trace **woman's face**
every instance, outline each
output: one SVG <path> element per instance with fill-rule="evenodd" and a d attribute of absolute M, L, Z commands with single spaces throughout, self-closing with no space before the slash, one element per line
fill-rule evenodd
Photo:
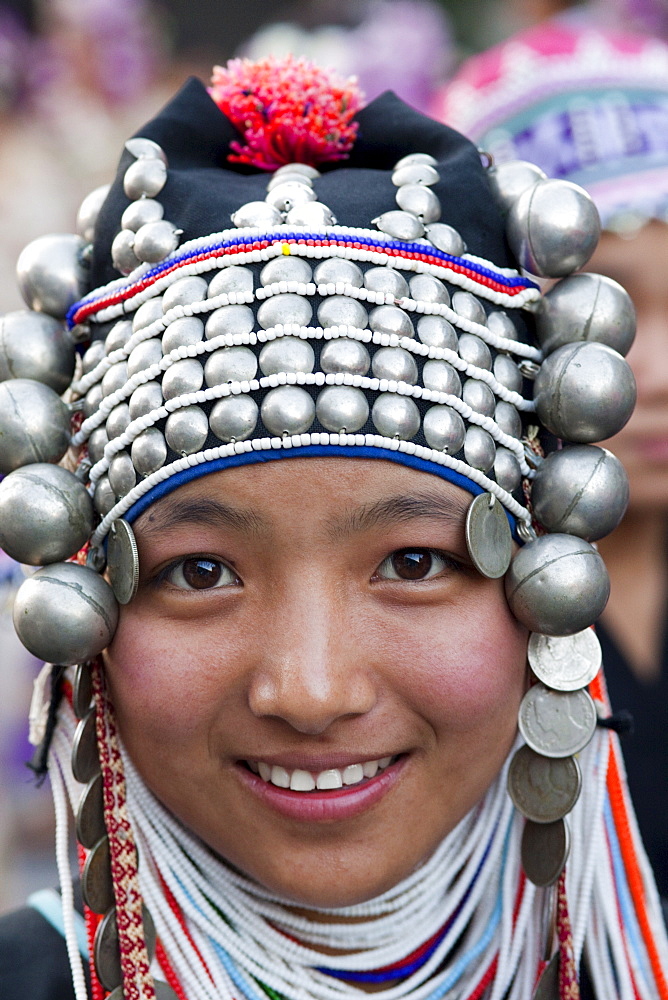
<path fill-rule="evenodd" d="M 135 522 L 141 570 L 138 594 L 121 612 L 120 625 L 105 661 L 123 740 L 145 781 L 163 803 L 217 852 L 263 885 L 305 906 L 343 906 L 370 898 L 393 886 L 430 855 L 440 841 L 479 800 L 499 770 L 514 741 L 518 706 L 525 687 L 526 632 L 508 612 L 502 582 L 480 577 L 468 560 L 463 527 L 471 496 L 434 476 L 380 460 L 292 458 L 206 475 L 156 503 Z"/>
<path fill-rule="evenodd" d="M 658 222 L 651 222 L 630 239 L 604 232 L 597 250 L 587 266 L 587 270 L 607 275 L 622 284 L 632 297 L 637 313 L 637 337 L 627 357 L 637 381 L 638 396 L 636 408 L 629 422 L 617 436 L 602 443 L 618 456 L 628 471 L 631 489 L 631 508 L 666 508 L 668 502 L 668 225 Z"/>

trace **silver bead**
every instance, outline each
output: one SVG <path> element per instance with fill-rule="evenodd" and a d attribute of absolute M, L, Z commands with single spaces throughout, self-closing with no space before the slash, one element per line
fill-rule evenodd
<path fill-rule="evenodd" d="M 417 434 L 420 428 L 420 414 L 418 408 L 413 400 L 407 397 L 388 392 L 379 394 L 374 403 L 372 409 L 372 421 L 379 433 L 384 436 L 404 440 L 410 440 Z"/>
<path fill-rule="evenodd" d="M 497 424 L 503 432 L 511 436 L 519 439 L 522 435 L 522 421 L 518 410 L 511 404 L 502 400 L 495 405 L 494 418 Z"/>
<path fill-rule="evenodd" d="M 464 444 L 464 454 L 466 462 L 474 468 L 486 473 L 492 468 L 496 453 L 496 449 L 494 441 L 490 434 L 479 426 L 474 425 L 469 427 L 466 433 Z"/>
<path fill-rule="evenodd" d="M 315 268 L 313 275 L 313 281 L 317 284 L 322 284 L 342 282 L 358 288 L 364 287 L 364 275 L 358 264 L 344 258 L 331 258 L 320 261 Z"/>
<path fill-rule="evenodd" d="M 412 338 L 414 334 L 413 324 L 408 313 L 395 305 L 381 305 L 373 309 L 369 315 L 368 325 L 372 331 L 396 335 L 400 337 Z"/>
<path fill-rule="evenodd" d="M 13 612 L 14 626 L 21 642 L 36 658 L 57 664 L 72 665 L 93 659 L 111 642 L 118 623 L 118 606 L 109 585 L 92 569 L 73 563 L 60 562 L 42 568 L 25 580 L 17 592 Z"/>
<path fill-rule="evenodd" d="M 133 156 L 137 159 L 144 158 L 161 160 L 166 167 L 167 165 L 167 158 L 165 153 L 161 146 L 153 140 L 143 137 L 132 137 L 125 142 L 125 148 Z"/>
<path fill-rule="evenodd" d="M 164 209 L 161 203 L 151 198 L 142 198 L 133 202 L 126 208 L 121 217 L 121 226 L 123 230 L 130 230 L 134 233 L 144 225 L 162 220 L 164 215 Z"/>
<path fill-rule="evenodd" d="M 132 351 L 128 357 L 127 366 L 128 379 L 141 371 L 143 371 L 160 362 L 163 356 L 163 348 L 160 340 L 156 338 L 152 338 L 139 344 Z"/>
<path fill-rule="evenodd" d="M 407 184 L 398 188 L 396 195 L 396 201 L 401 209 L 414 215 L 423 223 L 432 223 L 438 221 L 441 215 L 441 205 L 439 199 L 431 189 L 419 184 Z"/>
<path fill-rule="evenodd" d="M 497 336 L 502 337 L 508 340 L 515 341 L 519 339 L 516 329 L 509 317 L 504 312 L 498 311 L 492 311 L 487 317 L 487 325 L 489 330 Z"/>
<path fill-rule="evenodd" d="M 128 382 L 128 369 L 127 362 L 118 362 L 110 367 L 105 373 L 102 379 L 101 384 L 102 394 L 103 398 L 122 388 Z"/>
<path fill-rule="evenodd" d="M 273 191 L 275 188 L 288 182 L 305 184 L 312 187 L 312 182 L 311 178 L 304 175 L 296 170 L 289 170 L 284 173 L 276 173 L 272 176 L 267 185 L 267 192 Z"/>
<path fill-rule="evenodd" d="M 13 378 L 26 378 L 42 382 L 61 394 L 69 387 L 74 372 L 75 350 L 72 340 L 61 322 L 45 314 L 21 310 L 11 312 L 0 318 L 0 381 Z"/>
<path fill-rule="evenodd" d="M 137 332 L 146 328 L 156 321 L 161 320 L 163 315 L 162 302 L 162 297 L 158 297 L 147 300 L 137 310 L 132 320 L 132 331 Z"/>
<path fill-rule="evenodd" d="M 438 171 L 430 164 L 422 163 L 412 163 L 395 169 L 391 177 L 392 183 L 396 186 L 400 186 L 408 184 L 421 184 L 426 186 L 430 186 L 437 183 L 440 180 Z"/>
<path fill-rule="evenodd" d="M 134 251 L 134 244 L 135 236 L 134 232 L 128 229 L 122 229 L 114 238 L 111 245 L 111 256 L 113 265 L 121 274 L 126 275 L 131 273 L 140 263 Z"/>
<path fill-rule="evenodd" d="M 493 416 L 495 409 L 495 397 L 489 386 L 477 379 L 469 378 L 464 381 L 462 388 L 462 398 L 464 402 L 477 412 L 486 416 Z"/>
<path fill-rule="evenodd" d="M 120 498 L 126 495 L 136 484 L 136 473 L 129 454 L 126 452 L 122 452 L 115 455 L 110 462 L 108 474 L 109 482 L 110 486 L 116 497 Z"/>
<path fill-rule="evenodd" d="M 309 299 L 298 294 L 287 293 L 274 296 L 262 302 L 257 311 L 257 322 L 264 329 L 269 329 L 278 325 L 295 324 L 302 326 L 308 325 L 312 316 L 312 306 Z"/>
<path fill-rule="evenodd" d="M 438 249 L 451 256 L 461 256 L 465 253 L 467 248 L 465 243 L 460 234 L 454 228 L 447 224 L 443 223 L 434 223 L 426 227 L 426 235 L 428 240 Z"/>
<path fill-rule="evenodd" d="M 101 460 L 104 454 L 104 449 L 109 440 L 105 427 L 97 427 L 90 435 L 87 442 L 88 448 L 88 454 L 91 461 L 94 464 Z"/>
<path fill-rule="evenodd" d="M 521 470 L 518 462 L 514 454 L 509 450 L 501 446 L 497 446 L 493 469 L 496 481 L 500 487 L 513 494 L 519 488 L 521 481 Z"/>
<path fill-rule="evenodd" d="M 103 517 L 115 506 L 116 500 L 115 494 L 111 488 L 108 477 L 104 476 L 99 479 L 95 488 L 94 499 L 94 506 L 99 515 Z"/>
<path fill-rule="evenodd" d="M 192 275 L 178 279 L 168 287 L 163 296 L 162 309 L 165 314 L 175 307 L 182 305 L 187 305 L 206 301 L 209 287 L 205 279 L 196 275 Z"/>
<path fill-rule="evenodd" d="M 487 344 L 475 335 L 464 333 L 459 337 L 458 346 L 458 351 L 461 358 L 469 364 L 485 370 L 491 370 L 492 364 L 491 352 Z"/>
<path fill-rule="evenodd" d="M 94 341 L 82 356 L 82 375 L 89 374 L 105 356 L 105 347 L 103 341 Z"/>
<path fill-rule="evenodd" d="M 437 405 L 431 407 L 425 414 L 423 420 L 423 430 L 426 441 L 431 448 L 453 455 L 460 451 L 464 442 L 466 431 L 464 422 L 459 413 L 447 405 Z"/>
<path fill-rule="evenodd" d="M 281 224 L 281 214 L 278 209 L 264 201 L 253 201 L 245 204 L 230 216 L 234 226 L 240 228 L 273 228 Z"/>
<path fill-rule="evenodd" d="M 292 337 L 284 337 L 265 344 L 260 352 L 259 359 L 260 369 L 264 375 L 270 375 L 282 372 L 297 372 L 312 373 L 315 363 L 315 356 L 312 346 L 306 341 Z"/>
<path fill-rule="evenodd" d="M 316 404 L 316 417 L 327 430 L 338 433 L 343 432 L 354 433 L 361 429 L 368 420 L 369 406 L 363 390 L 349 386 L 327 386 L 320 392 Z"/>
<path fill-rule="evenodd" d="M 222 294 L 245 294 L 252 293 L 254 289 L 254 278 L 252 269 L 238 265 L 233 265 L 223 269 L 214 275 L 209 285 L 207 297 L 212 298 Z"/>
<path fill-rule="evenodd" d="M 199 317 L 182 317 L 175 320 L 167 326 L 163 335 L 161 350 L 165 355 L 182 346 L 192 346 L 201 342 L 204 337 L 204 323 Z"/>
<path fill-rule="evenodd" d="M 614 435 L 626 424 L 634 407 L 636 396 L 635 382 L 631 369 L 623 358 L 609 347 L 595 342 L 579 342 L 556 349 L 542 364 L 534 385 L 534 396 L 539 419 L 556 436 L 578 443 L 591 443 L 603 440 Z"/>
<path fill-rule="evenodd" d="M 384 213 L 372 220 L 372 224 L 376 225 L 379 230 L 396 239 L 403 241 L 411 241 L 423 236 L 425 231 L 422 221 L 408 211 L 393 210 Z"/>
<path fill-rule="evenodd" d="M 408 296 L 409 292 L 408 283 L 400 272 L 390 267 L 373 267 L 365 272 L 364 277 L 364 284 L 366 288 L 372 291 L 379 292 L 392 295 L 397 299 Z"/>
<path fill-rule="evenodd" d="M 380 379 L 396 380 L 414 385 L 418 378 L 418 371 L 416 362 L 412 354 L 401 348 L 380 348 L 374 355 L 372 359 L 372 372 L 374 376 Z"/>
<path fill-rule="evenodd" d="M 567 181 L 547 179 L 541 181 L 522 193 L 510 209 L 507 218 L 507 239 L 521 266 L 533 274 L 545 277 L 562 277 L 582 267 L 593 253 L 600 236 L 600 221 L 596 207 L 590 196 L 580 187 Z"/>
<path fill-rule="evenodd" d="M 320 369 L 326 373 L 335 373 L 339 372 L 366 375 L 370 366 L 370 357 L 367 348 L 358 341 L 343 338 L 339 338 L 325 343 L 320 352 Z"/>
<path fill-rule="evenodd" d="M 228 334 L 245 336 L 253 330 L 255 323 L 255 319 L 252 309 L 246 305 L 227 305 L 220 308 L 211 313 L 205 324 L 205 335 L 207 339 L 212 339 L 218 336 Z"/>
<path fill-rule="evenodd" d="M 14 379 L 0 383 L 0 473 L 8 473 L 22 466 L 38 462 L 57 463 L 64 455 L 70 443 L 70 414 L 66 405 L 52 389 L 42 383 L 25 379 Z"/>
<path fill-rule="evenodd" d="M 258 362 L 254 352 L 245 346 L 234 346 L 214 351 L 206 361 L 204 371 L 207 386 L 216 386 L 231 382 L 248 381 L 256 377 Z"/>
<path fill-rule="evenodd" d="M 150 158 L 142 157 L 130 165 L 125 172 L 123 183 L 124 192 L 132 201 L 144 197 L 154 197 L 163 189 L 167 179 L 167 169 L 165 163 L 160 158 Z"/>
<path fill-rule="evenodd" d="M 39 463 L 15 470 L 0 483 L 0 545 L 14 560 L 32 565 L 40 565 L 61 561 L 75 554 L 86 542 L 93 529 L 93 505 L 84 485 L 71 472 L 52 464 Z"/>
<path fill-rule="evenodd" d="M 261 414 L 262 420 L 269 433 L 278 436 L 285 434 L 291 435 L 305 433 L 311 428 L 315 415 L 315 404 L 313 399 L 307 391 L 297 386 L 285 385 L 273 389 L 268 392 L 261 404 Z"/>
<path fill-rule="evenodd" d="M 317 196 L 310 183 L 302 183 L 286 180 L 282 183 L 277 184 L 267 192 L 266 200 L 268 204 L 272 205 L 282 212 L 288 212 L 293 208 L 315 201 Z"/>
<path fill-rule="evenodd" d="M 510 390 L 520 393 L 522 391 L 523 379 L 522 375 L 516 363 L 506 355 L 500 354 L 495 357 L 493 365 L 493 373 L 498 382 Z"/>
<path fill-rule="evenodd" d="M 86 244 L 93 243 L 95 232 L 95 226 L 100 210 L 106 198 L 110 188 L 109 183 L 96 188 L 87 195 L 83 200 L 79 208 L 76 220 L 76 226 L 77 232 L 82 238 Z"/>
<path fill-rule="evenodd" d="M 204 371 L 199 361 L 193 358 L 188 358 L 176 362 L 166 370 L 162 380 L 162 391 L 165 401 L 189 393 L 198 391 L 202 387 L 204 379 Z"/>
<path fill-rule="evenodd" d="M 600 539 L 614 530 L 624 516 L 629 498 L 629 483 L 624 467 L 614 455 L 605 449 L 586 445 L 576 445 L 552 453 L 540 464 L 532 484 L 532 502 L 536 517 L 549 532 L 562 532 L 578 536 L 591 542 Z"/>
<path fill-rule="evenodd" d="M 167 448 L 163 434 L 158 428 L 152 427 L 139 434 L 132 444 L 131 455 L 133 466 L 140 475 L 147 476 L 161 468 L 165 463 L 167 456 Z"/>
<path fill-rule="evenodd" d="M 123 434 L 131 422 L 129 407 L 126 403 L 121 403 L 112 409 L 107 419 L 105 427 L 109 439 L 112 440 Z"/>
<path fill-rule="evenodd" d="M 487 174 L 494 197 L 503 214 L 506 214 L 522 193 L 535 185 L 538 181 L 546 179 L 547 174 L 534 164 L 524 160 L 514 160 L 504 163 L 497 164 L 488 169 Z"/>
<path fill-rule="evenodd" d="M 441 316 L 429 315 L 424 315 L 417 321 L 417 332 L 419 340 L 427 346 L 458 351 L 458 337 L 453 326 Z"/>
<path fill-rule="evenodd" d="M 167 443 L 171 449 L 179 454 L 192 454 L 200 450 L 208 437 L 209 425 L 206 413 L 199 406 L 188 406 L 171 413 L 167 419 L 165 427 L 165 436 Z"/>
<path fill-rule="evenodd" d="M 609 594 L 609 579 L 603 560 L 588 542 L 568 534 L 551 534 L 540 537 L 521 548 L 514 557 L 505 579 L 506 594 L 510 608 L 515 617 L 531 631 L 553 636 L 574 634 L 592 625 L 604 610 Z"/>
<path fill-rule="evenodd" d="M 104 352 L 107 356 L 113 352 L 125 346 L 133 332 L 132 323 L 128 320 L 121 320 L 114 324 L 107 336 L 104 342 Z"/>
<path fill-rule="evenodd" d="M 347 326 L 359 329 L 367 328 L 368 317 L 367 310 L 360 301 L 344 295 L 335 295 L 326 298 L 320 303 L 317 314 L 318 322 L 322 327 L 327 328 L 339 326 Z"/>
<path fill-rule="evenodd" d="M 337 220 L 334 214 L 328 206 L 318 201 L 314 201 L 303 204 L 294 207 L 289 210 L 286 216 L 286 224 L 317 229 L 335 225 Z"/>
<path fill-rule="evenodd" d="M 606 276 L 589 273 L 580 273 L 568 277 L 557 283 L 540 301 L 536 315 L 536 329 L 540 344 L 546 354 L 567 343 L 584 340 L 602 342 L 625 357 L 633 342 L 636 329 L 635 309 L 629 295 L 621 285 Z"/>
<path fill-rule="evenodd" d="M 455 291 L 452 297 L 452 307 L 457 314 L 470 321 L 482 325 L 486 325 L 486 314 L 484 308 L 480 302 L 475 296 L 468 292 L 462 291 Z"/>
<path fill-rule="evenodd" d="M 236 395 L 220 399 L 212 408 L 209 418 L 211 430 L 218 439 L 224 442 L 247 440 L 253 433 L 257 423 L 259 412 L 258 406 L 254 399 L 246 395 Z"/>
<path fill-rule="evenodd" d="M 87 289 L 88 276 L 82 261 L 82 254 L 85 244 L 80 236 L 69 234 L 59 234 L 39 237 L 27 245 L 21 253 L 17 262 L 17 276 L 19 288 L 25 302 L 33 310 L 46 313 L 58 319 L 63 319 L 71 306 L 81 298 Z"/>
<path fill-rule="evenodd" d="M 432 154 L 417 152 L 405 155 L 396 162 L 394 166 L 395 171 L 405 166 L 417 164 L 427 164 L 436 167 L 439 163 Z"/>
<path fill-rule="evenodd" d="M 154 263 L 160 262 L 177 248 L 179 241 L 179 232 L 172 222 L 165 220 L 148 223 L 141 227 L 135 234 L 133 249 L 136 256 L 141 262 Z"/>
<path fill-rule="evenodd" d="M 275 170 L 273 178 L 282 178 L 287 174 L 292 173 L 296 173 L 301 175 L 308 180 L 312 180 L 321 176 L 321 173 L 314 167 L 308 164 L 297 162 L 292 162 L 283 165 Z"/>
<path fill-rule="evenodd" d="M 461 397 L 462 391 L 461 377 L 457 370 L 447 362 L 440 360 L 429 360 L 424 364 L 422 379 L 425 388 Z"/>
<path fill-rule="evenodd" d="M 137 387 L 132 394 L 129 401 L 129 409 L 132 420 L 144 416 L 163 405 L 163 397 L 160 383 L 153 381 L 142 384 Z"/>
<path fill-rule="evenodd" d="M 410 297 L 417 301 L 432 304 L 443 304 L 448 305 L 450 302 L 450 296 L 448 291 L 444 284 L 437 278 L 431 275 L 423 274 L 417 274 L 412 277 L 409 282 L 410 292 Z"/>
<path fill-rule="evenodd" d="M 293 281 L 307 283 L 312 280 L 312 272 L 311 267 L 307 261 L 297 256 L 282 255 L 269 261 L 262 269 L 260 273 L 260 282 L 264 286 L 283 281 Z"/>
<path fill-rule="evenodd" d="M 98 383 L 91 388 L 85 395 L 83 403 L 83 414 L 86 419 L 96 412 L 99 407 L 102 400 L 102 389 L 100 384 Z"/>

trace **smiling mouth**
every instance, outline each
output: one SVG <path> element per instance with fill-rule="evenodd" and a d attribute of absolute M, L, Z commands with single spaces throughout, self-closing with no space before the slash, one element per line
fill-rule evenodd
<path fill-rule="evenodd" d="M 279 765 L 270 765 L 262 761 L 243 761 L 247 768 L 261 777 L 263 781 L 276 787 L 298 792 L 328 791 L 361 785 L 375 777 L 398 760 L 400 755 L 395 755 L 348 765 L 344 769 L 330 768 L 316 772 L 300 769 L 287 769 Z"/>

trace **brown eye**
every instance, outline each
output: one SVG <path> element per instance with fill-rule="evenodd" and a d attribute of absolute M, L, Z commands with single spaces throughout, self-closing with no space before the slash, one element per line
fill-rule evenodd
<path fill-rule="evenodd" d="M 406 549 L 394 552 L 383 561 L 378 570 L 378 576 L 385 579 L 415 581 L 427 579 L 441 572 L 447 566 L 447 560 L 437 553 L 427 549 L 417 550 Z"/>
<path fill-rule="evenodd" d="M 238 583 L 236 576 L 226 565 L 216 560 L 204 557 L 188 557 L 172 567 L 166 575 L 166 579 L 175 586 L 187 590 L 207 590 L 232 585 Z"/>

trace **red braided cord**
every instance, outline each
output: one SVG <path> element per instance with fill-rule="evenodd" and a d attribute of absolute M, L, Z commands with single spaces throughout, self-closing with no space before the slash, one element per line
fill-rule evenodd
<path fill-rule="evenodd" d="M 559 945 L 559 1000 L 580 1000 L 580 993 L 573 947 L 572 931 L 567 902 L 566 889 L 566 872 L 564 867 L 559 877 L 557 888 L 557 917 L 556 926 Z"/>
<path fill-rule="evenodd" d="M 142 900 L 138 885 L 137 864 L 137 853 L 132 829 L 127 812 L 125 780 L 113 709 L 106 696 L 101 662 L 97 660 L 92 673 L 96 713 L 96 729 L 104 791 L 104 813 L 109 842 L 112 876 L 114 888 L 124 1000 L 156 1000 L 145 938 L 142 913 Z"/>

